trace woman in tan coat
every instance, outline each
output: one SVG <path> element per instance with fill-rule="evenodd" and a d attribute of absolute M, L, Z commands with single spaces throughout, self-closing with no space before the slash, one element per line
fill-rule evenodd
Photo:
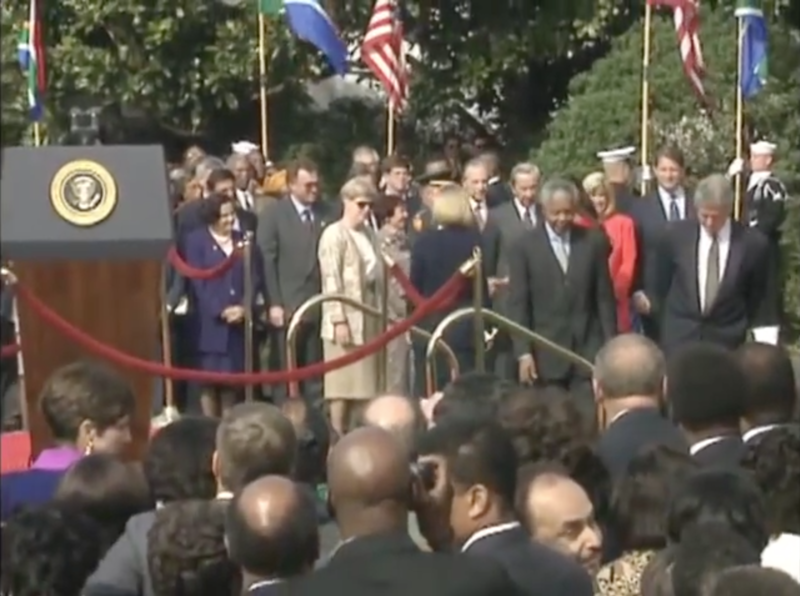
<path fill-rule="evenodd" d="M 380 291 L 385 272 L 376 236 L 367 224 L 376 195 L 376 189 L 365 179 L 352 179 L 343 186 L 340 193 L 343 204 L 342 218 L 327 227 L 321 235 L 318 251 L 322 281 L 322 293 L 345 294 L 360 302 L 379 308 L 381 303 Z M 345 431 L 352 403 L 376 397 L 378 390 L 379 353 L 374 353 L 350 365 L 328 373 L 324 376 L 324 396 L 330 403 L 331 424 L 340 435 Z M 340 303 L 328 302 L 322 306 L 321 334 L 325 362 L 349 354 L 380 334 L 380 322 L 355 308 Z"/>

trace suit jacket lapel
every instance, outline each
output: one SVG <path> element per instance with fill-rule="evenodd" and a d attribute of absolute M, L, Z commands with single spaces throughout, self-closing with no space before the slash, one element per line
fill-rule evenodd
<path fill-rule="evenodd" d="M 539 239 L 540 251 L 544 258 L 548 259 L 550 261 L 552 269 L 557 272 L 563 277 L 565 275 L 562 269 L 549 238 L 547 230 L 544 225 L 543 225 L 534 229 L 534 233 Z"/>
<path fill-rule="evenodd" d="M 697 308 L 698 312 L 702 312 L 702 305 L 700 304 L 699 281 L 698 277 L 699 265 L 699 226 L 692 226 L 688 240 L 682 248 L 684 254 L 684 258 L 689 264 L 688 270 L 691 276 L 691 280 L 689 280 L 689 287 L 693 304 Z"/>
<path fill-rule="evenodd" d="M 573 280 L 577 270 L 579 269 L 578 265 L 579 261 L 582 257 L 585 246 L 584 245 L 584 230 L 574 227 L 573 228 L 570 235 L 569 248 L 568 267 L 566 273 L 566 280 Z"/>
<path fill-rule="evenodd" d="M 744 248 L 743 243 L 742 230 L 731 222 L 731 227 L 729 245 L 727 260 L 724 267 L 724 271 L 717 298 L 723 293 L 735 289 L 735 280 L 737 273 L 741 267 L 744 255 Z"/>

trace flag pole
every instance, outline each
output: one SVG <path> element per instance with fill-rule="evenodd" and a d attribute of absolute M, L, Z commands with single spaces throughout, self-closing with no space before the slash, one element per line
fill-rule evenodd
<path fill-rule="evenodd" d="M 266 20 L 262 12 L 259 10 L 258 19 L 258 39 L 259 61 L 259 82 L 260 104 L 261 148 L 265 159 L 268 159 L 269 150 L 268 139 L 268 110 L 267 87 L 267 43 Z"/>
<path fill-rule="evenodd" d="M 387 150 L 386 155 L 388 156 L 394 154 L 395 142 L 394 138 L 395 132 L 395 111 L 394 102 L 390 99 L 388 103 L 387 114 Z"/>
<path fill-rule="evenodd" d="M 38 147 L 41 146 L 41 128 L 39 122 L 34 122 L 33 126 L 34 146 Z"/>
<path fill-rule="evenodd" d="M 736 105 L 735 140 L 736 146 L 735 148 L 737 160 L 742 160 L 744 153 L 744 103 L 742 89 L 743 40 L 743 20 L 740 16 L 737 20 L 737 65 L 736 88 Z M 734 218 L 740 221 L 742 213 L 743 177 L 744 173 L 740 172 L 735 176 L 734 185 L 735 192 L 734 213 Z"/>
<path fill-rule="evenodd" d="M 649 165 L 649 119 L 650 115 L 649 92 L 649 71 L 651 48 L 652 8 L 650 1 L 645 4 L 642 65 L 641 106 L 641 137 L 640 158 L 643 173 L 648 171 Z M 641 195 L 645 196 L 648 191 L 649 176 L 642 175 L 641 184 Z"/>

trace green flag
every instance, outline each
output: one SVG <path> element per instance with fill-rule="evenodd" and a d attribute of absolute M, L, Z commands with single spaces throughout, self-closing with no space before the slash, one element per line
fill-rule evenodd
<path fill-rule="evenodd" d="M 258 5 L 258 9 L 261 14 L 268 16 L 274 16 L 278 15 L 283 7 L 283 0 L 257 0 Z"/>

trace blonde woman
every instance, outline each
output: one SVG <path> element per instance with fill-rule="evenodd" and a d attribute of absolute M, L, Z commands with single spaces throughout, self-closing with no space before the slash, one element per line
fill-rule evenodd
<path fill-rule="evenodd" d="M 590 198 L 598 219 L 609 239 L 612 248 L 609 260 L 609 267 L 617 304 L 617 313 L 618 329 L 620 333 L 627 333 L 632 329 L 630 302 L 638 254 L 634 220 L 628 216 L 617 211 L 614 189 L 602 172 L 595 172 L 585 177 L 582 184 L 584 190 Z"/>
<path fill-rule="evenodd" d="M 414 242 L 411 254 L 410 279 L 416 290 L 425 298 L 432 296 L 442 287 L 481 244 L 481 234 L 471 207 L 468 194 L 461 187 L 455 185 L 444 188 L 432 204 L 433 227 L 422 232 Z M 444 338 L 456 353 L 462 372 L 468 372 L 475 367 L 474 335 L 472 323 L 471 318 L 451 326 Z M 448 313 L 473 304 L 473 287 L 470 283 L 464 285 L 462 292 L 446 309 L 427 318 L 421 325 L 432 331 Z M 424 396 L 425 342 L 414 341 L 415 389 L 419 396 Z M 437 364 L 437 383 L 440 388 L 446 383 L 448 371 L 444 363 Z M 483 294 L 488 303 L 488 287 L 484 286 Z"/>
<path fill-rule="evenodd" d="M 318 251 L 323 293 L 344 294 L 358 301 L 378 308 L 381 303 L 380 293 L 384 269 L 375 233 L 367 225 L 377 192 L 374 186 L 362 179 L 352 179 L 343 186 L 340 193 L 343 209 L 341 218 L 326 228 L 320 237 Z M 340 434 L 345 432 L 353 403 L 375 397 L 378 391 L 378 353 L 373 353 L 348 366 L 326 373 L 324 380 L 324 396 L 330 403 L 331 425 Z M 325 361 L 329 361 L 353 352 L 379 335 L 381 327 L 376 319 L 342 303 L 328 302 L 322 306 L 321 336 Z"/>

